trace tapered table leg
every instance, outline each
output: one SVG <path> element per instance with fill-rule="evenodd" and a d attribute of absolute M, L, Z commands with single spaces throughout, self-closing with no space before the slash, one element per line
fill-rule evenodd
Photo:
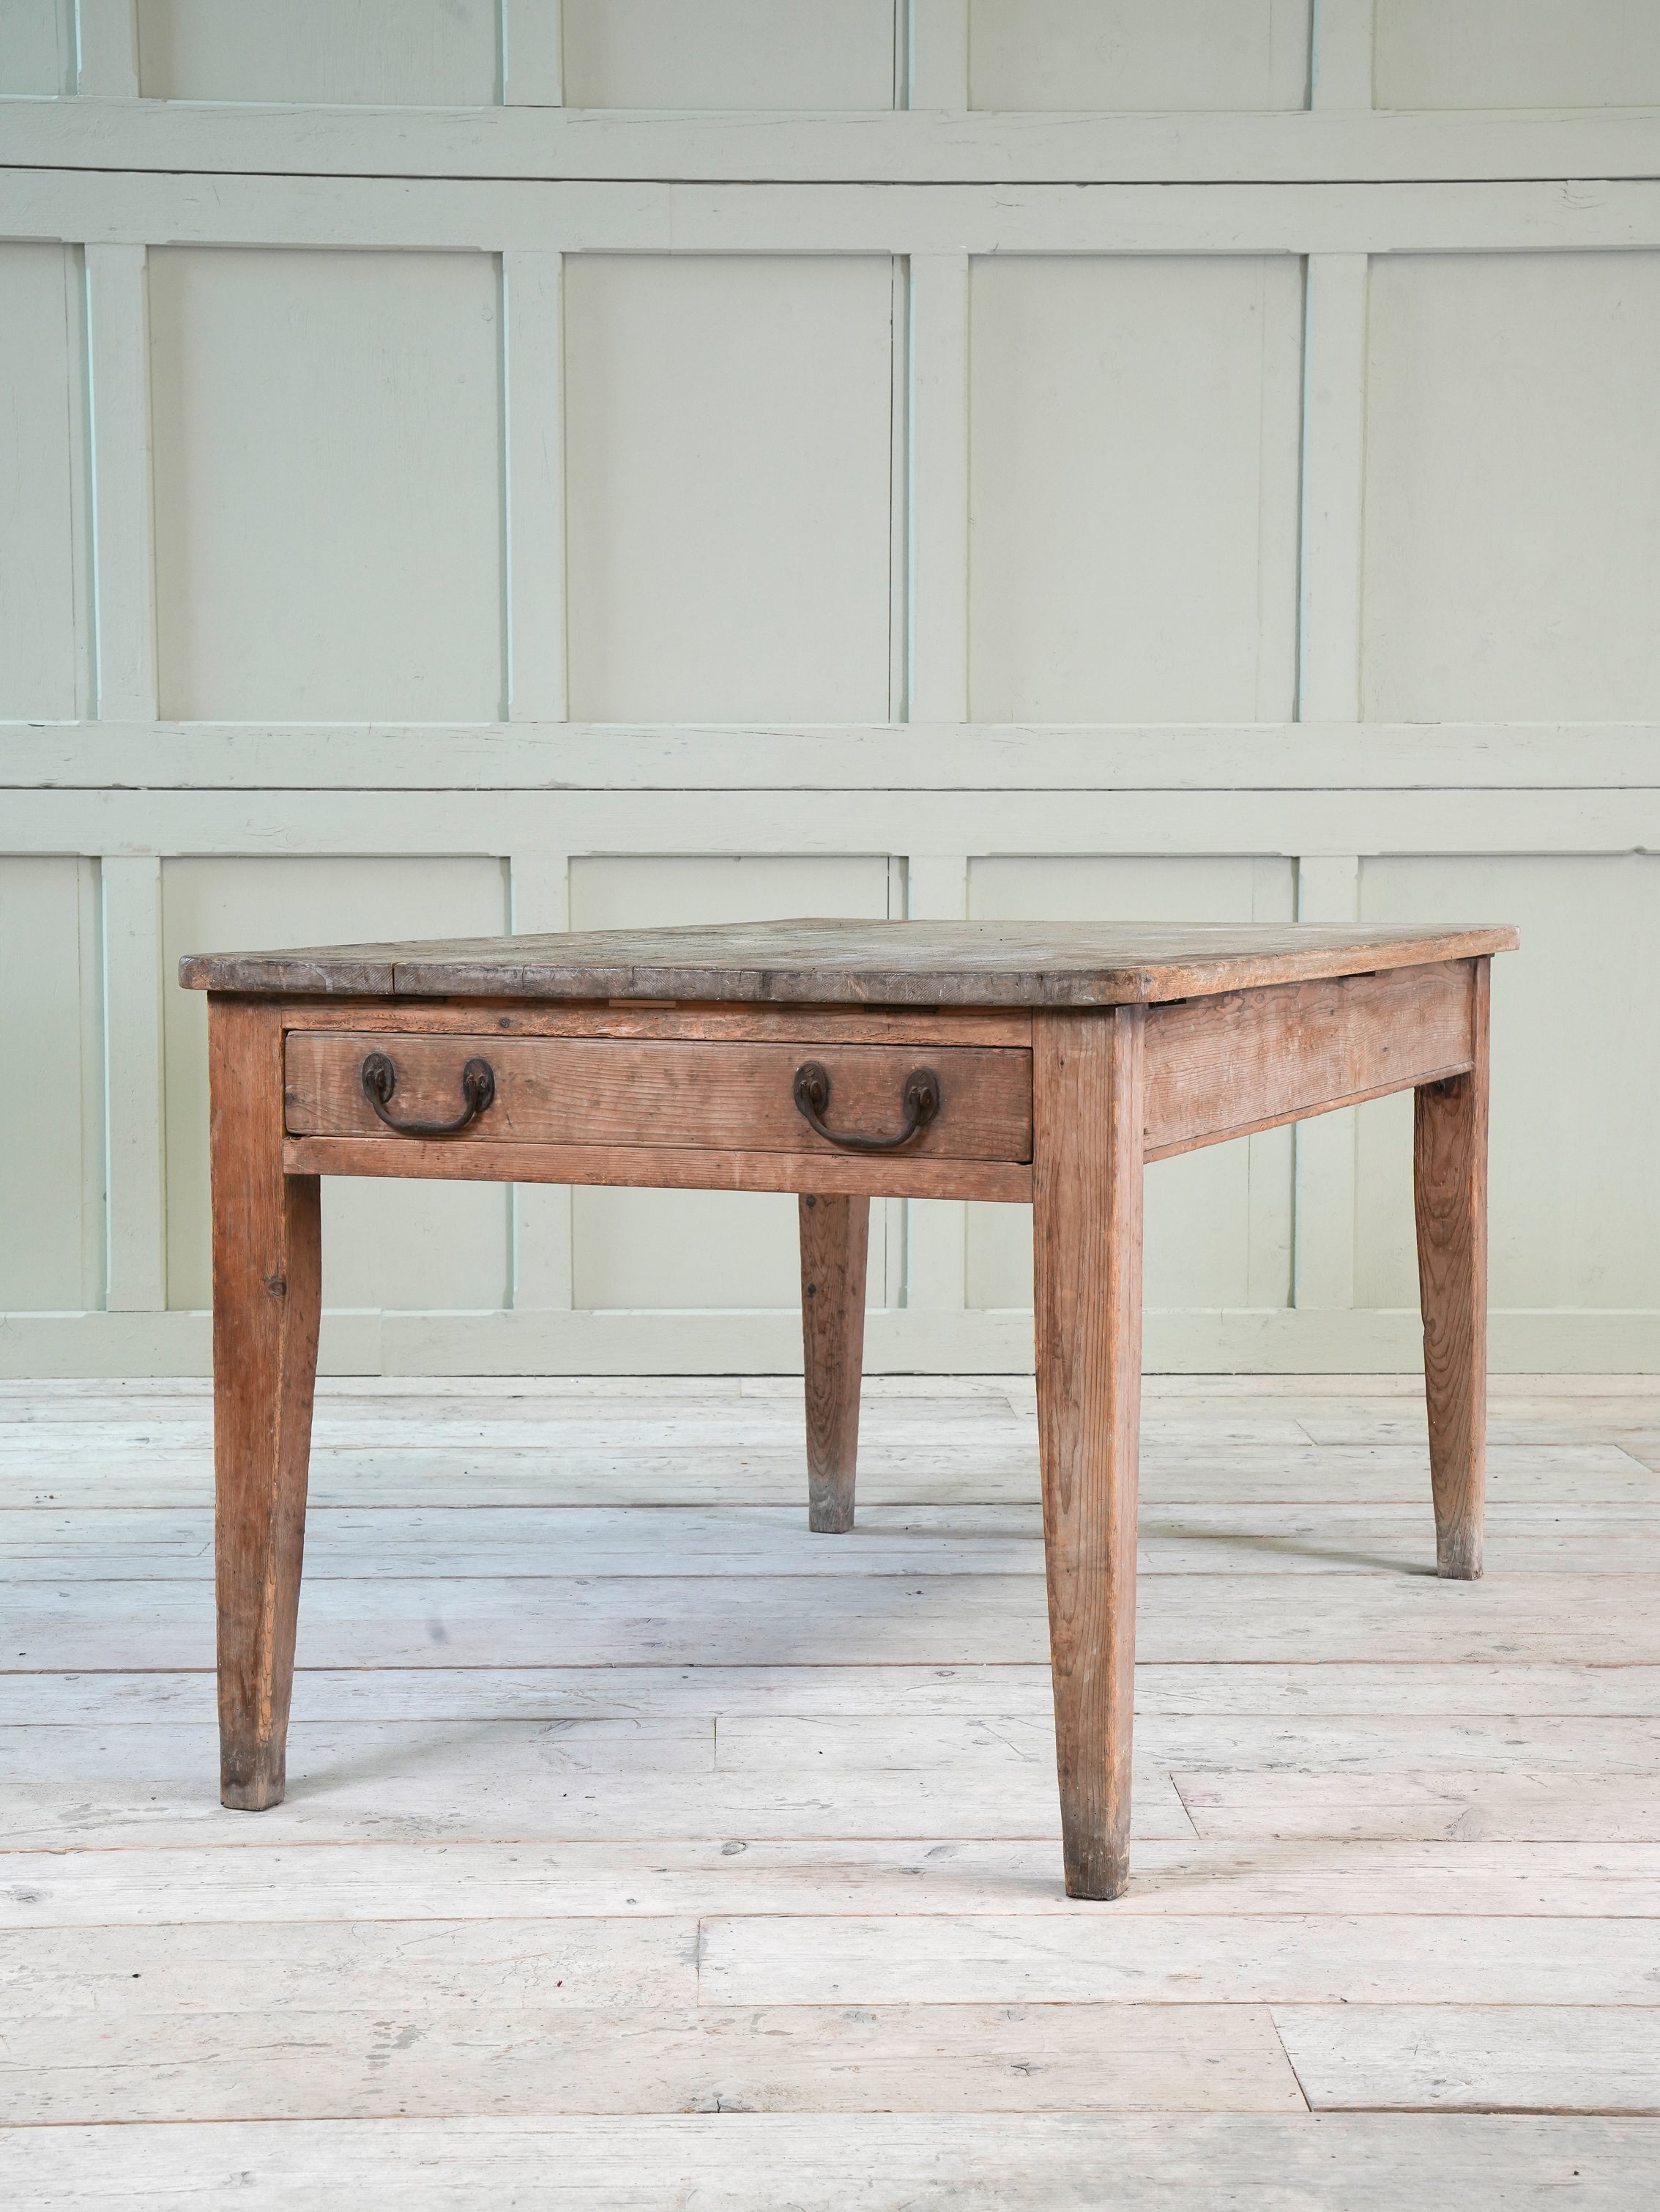
<path fill-rule="evenodd" d="M 867 1197 L 800 1196 L 799 1212 L 809 1489 L 809 1527 L 816 1533 L 846 1533 L 853 1525 L 865 1304 L 869 1203 Z"/>
<path fill-rule="evenodd" d="M 1473 1580 L 1482 1574 L 1487 1393 L 1487 1311 L 1489 960 L 1472 963 L 1474 1065 L 1467 1073 L 1419 1087 L 1415 1093 L 1415 1194 L 1432 1481 L 1436 1522 L 1438 1571 L 1444 1577 Z"/>
<path fill-rule="evenodd" d="M 1140 1388 L 1144 1015 L 1140 1006 L 1033 1018 L 1034 1231 L 1038 1419 L 1066 1892 L 1075 1897 L 1108 1899 L 1120 1895 L 1127 1881 L 1130 1796 Z"/>
<path fill-rule="evenodd" d="M 240 1809 L 261 1810 L 282 1801 L 301 1565 L 320 1298 L 319 1185 L 317 1176 L 287 1177 L 282 1171 L 282 1045 L 279 1009 L 267 1003 L 214 996 L 209 1005 L 213 1258 L 216 1583 L 222 1802 Z"/>

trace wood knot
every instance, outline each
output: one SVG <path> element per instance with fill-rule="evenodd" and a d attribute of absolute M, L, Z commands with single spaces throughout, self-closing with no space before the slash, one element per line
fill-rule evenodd
<path fill-rule="evenodd" d="M 264 1287 L 270 1295 L 278 1299 L 286 1298 L 288 1287 L 286 1277 L 281 1274 L 273 1274 L 264 1277 Z"/>

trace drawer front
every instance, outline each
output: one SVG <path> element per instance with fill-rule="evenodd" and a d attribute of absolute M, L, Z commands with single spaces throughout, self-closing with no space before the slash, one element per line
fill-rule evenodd
<path fill-rule="evenodd" d="M 293 1031 L 285 1041 L 285 1123 L 289 1135 L 373 1137 L 401 1141 L 365 1087 L 364 1064 L 378 1054 L 391 1065 L 391 1084 L 381 1066 L 378 1091 L 385 1115 L 423 1137 L 468 1115 L 458 1137 L 473 1143 L 669 1147 L 736 1152 L 835 1152 L 845 1148 L 815 1132 L 797 1103 L 798 1071 L 815 1065 L 828 1080 L 813 1091 L 821 1122 L 833 1135 L 889 1139 L 902 1132 L 912 1111 L 910 1077 L 925 1068 L 937 1079 L 938 1109 L 901 1149 L 904 1157 L 1025 1163 L 1032 1158 L 1031 1053 L 1014 1048 L 657 1042 L 585 1037 L 545 1038 Z M 470 1085 L 464 1072 L 479 1060 L 489 1067 L 488 1086 L 475 1072 Z"/>

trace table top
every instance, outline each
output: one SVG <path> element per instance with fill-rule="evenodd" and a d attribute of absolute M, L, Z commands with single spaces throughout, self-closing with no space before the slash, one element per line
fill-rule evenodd
<path fill-rule="evenodd" d="M 1074 1007 L 1147 1003 L 1491 954 L 1517 946 L 1517 930 L 1500 925 L 1426 929 L 1331 927 L 1302 925 L 1207 927 L 1131 922 L 870 921 L 799 919 L 773 922 L 188 956 L 179 964 L 185 987 L 264 995 L 677 1001 L 953 1006 Z"/>

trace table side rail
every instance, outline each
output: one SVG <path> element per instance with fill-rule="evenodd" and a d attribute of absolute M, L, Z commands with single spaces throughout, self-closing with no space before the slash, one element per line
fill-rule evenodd
<path fill-rule="evenodd" d="M 1284 986 L 1149 1008 L 1146 1018 L 1146 1158 L 1166 1158 L 1463 1073 L 1474 1061 L 1475 961 L 1469 959 Z"/>

